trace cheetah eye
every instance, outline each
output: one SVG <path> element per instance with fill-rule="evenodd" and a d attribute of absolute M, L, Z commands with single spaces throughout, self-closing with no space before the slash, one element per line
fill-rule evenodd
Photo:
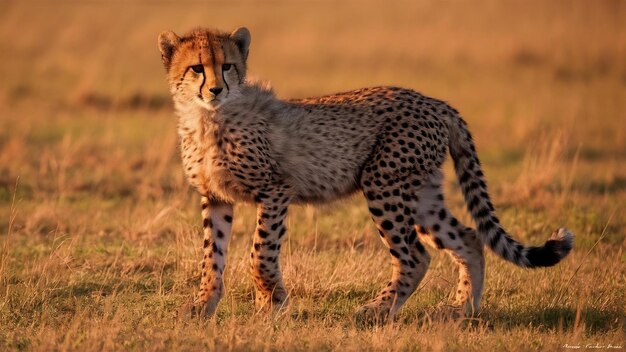
<path fill-rule="evenodd" d="M 202 73 L 203 73 L 204 69 L 202 64 L 197 65 L 191 66 L 191 68 L 194 72 L 199 74 Z"/>
<path fill-rule="evenodd" d="M 232 66 L 232 64 L 228 63 L 222 65 L 222 70 L 225 72 L 230 70 Z"/>

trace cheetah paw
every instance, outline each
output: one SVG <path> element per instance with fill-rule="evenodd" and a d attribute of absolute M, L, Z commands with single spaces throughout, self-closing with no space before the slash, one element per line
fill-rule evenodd
<path fill-rule="evenodd" d="M 207 300 L 204 300 L 199 298 L 192 302 L 186 303 L 180 306 L 177 311 L 176 314 L 177 319 L 182 320 L 189 320 L 193 318 L 199 317 L 206 318 L 210 318 L 214 315 L 221 297 L 212 297 Z"/>
<path fill-rule="evenodd" d="M 353 316 L 353 319 L 356 326 L 360 328 L 365 328 L 375 326 L 384 325 L 386 322 L 391 320 L 390 313 L 390 307 L 386 305 L 378 303 L 373 302 L 363 306 L 356 310 Z"/>
<path fill-rule="evenodd" d="M 255 296 L 255 307 L 257 311 L 263 311 L 267 310 L 274 311 L 278 311 L 282 310 L 288 306 L 288 296 L 284 290 L 277 290 L 272 293 L 257 290 Z"/>
<path fill-rule="evenodd" d="M 456 321 L 465 317 L 465 309 L 463 305 L 447 304 L 440 304 L 432 310 L 430 315 L 433 320 L 444 321 Z"/>

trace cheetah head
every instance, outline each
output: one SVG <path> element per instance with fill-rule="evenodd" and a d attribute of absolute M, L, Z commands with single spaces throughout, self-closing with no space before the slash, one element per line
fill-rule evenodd
<path fill-rule="evenodd" d="M 163 32 L 159 35 L 158 43 L 164 65 L 167 72 L 168 83 L 176 105 L 180 107 L 188 107 L 199 106 L 213 111 L 221 104 L 238 94 L 240 88 L 245 81 L 246 73 L 246 62 L 251 38 L 248 29 L 241 27 L 229 34 L 210 29 L 196 29 L 181 37 L 170 31 Z"/>

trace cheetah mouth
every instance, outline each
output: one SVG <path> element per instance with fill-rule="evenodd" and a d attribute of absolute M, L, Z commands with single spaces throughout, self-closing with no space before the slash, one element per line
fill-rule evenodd
<path fill-rule="evenodd" d="M 219 99 L 215 97 L 209 99 L 205 99 L 202 95 L 198 95 L 196 101 L 203 107 L 209 110 L 216 110 L 222 102 L 221 99 Z"/>

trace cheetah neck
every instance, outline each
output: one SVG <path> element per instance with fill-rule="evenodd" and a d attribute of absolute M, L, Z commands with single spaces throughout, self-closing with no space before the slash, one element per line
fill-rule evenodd
<path fill-rule="evenodd" d="M 211 144 L 215 139 L 214 133 L 212 133 L 216 127 L 213 118 L 215 116 L 215 112 L 196 106 L 183 106 L 176 103 L 176 109 L 178 117 L 178 133 L 181 139 L 186 141 L 195 143 L 199 147 L 206 144 Z"/>
<path fill-rule="evenodd" d="M 207 178 L 211 172 L 206 168 L 211 164 L 203 161 L 210 158 L 216 144 L 218 127 L 214 120 L 215 112 L 195 106 L 184 106 L 181 104 L 175 104 L 178 117 L 178 132 L 180 140 L 180 147 L 181 157 L 185 173 L 190 184 L 198 189 L 200 193 L 204 194 L 208 192 L 207 183 Z"/>

